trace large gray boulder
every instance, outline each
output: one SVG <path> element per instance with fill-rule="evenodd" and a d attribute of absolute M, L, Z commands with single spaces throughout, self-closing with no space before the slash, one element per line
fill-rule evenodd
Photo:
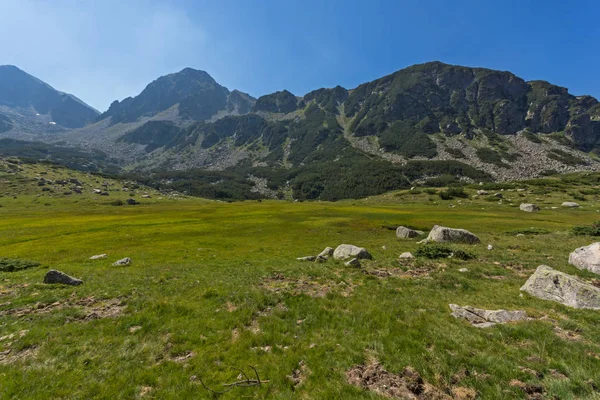
<path fill-rule="evenodd" d="M 333 256 L 334 250 L 332 247 L 326 247 L 322 252 L 317 255 L 318 258 L 322 258 L 327 259 Z"/>
<path fill-rule="evenodd" d="M 48 284 L 61 284 L 72 285 L 77 286 L 75 285 L 80 285 L 84 282 L 82 280 L 72 277 L 62 272 L 55 270 L 51 270 L 46 273 L 43 283 Z"/>
<path fill-rule="evenodd" d="M 456 243 L 475 244 L 480 243 L 480 239 L 472 233 L 464 229 L 457 229 L 451 228 L 435 225 L 424 242 L 443 242 Z"/>
<path fill-rule="evenodd" d="M 480 309 L 469 306 L 462 307 L 455 304 L 450 304 L 449 306 L 452 311 L 452 315 L 456 318 L 461 318 L 466 320 L 476 327 L 488 327 L 499 324 L 510 322 L 526 320 L 527 318 L 525 311 L 490 310 Z"/>
<path fill-rule="evenodd" d="M 403 239 L 414 238 L 420 236 L 420 233 L 417 231 L 403 226 L 399 226 L 396 230 L 396 236 L 399 238 Z"/>
<path fill-rule="evenodd" d="M 600 274 L 600 242 L 597 242 L 590 245 L 581 247 L 574 250 L 569 256 L 569 263 L 575 266 L 580 269 L 585 270 L 598 274 Z"/>
<path fill-rule="evenodd" d="M 553 301 L 575 308 L 600 309 L 600 289 L 578 278 L 553 269 L 545 265 L 540 265 L 521 288 L 520 290 L 528 293 L 533 296 L 541 299 Z"/>
<path fill-rule="evenodd" d="M 349 244 L 340 244 L 335 250 L 333 254 L 334 259 L 339 260 L 346 260 L 351 258 L 362 259 L 372 259 L 372 255 L 364 248 L 359 247 Z"/>
<path fill-rule="evenodd" d="M 522 203 L 519 208 L 520 208 L 521 211 L 530 212 L 536 212 L 540 210 L 540 209 L 537 205 L 528 203 Z"/>

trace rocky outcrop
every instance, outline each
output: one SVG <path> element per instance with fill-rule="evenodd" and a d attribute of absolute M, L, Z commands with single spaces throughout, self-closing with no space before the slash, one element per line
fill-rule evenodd
<path fill-rule="evenodd" d="M 48 284 L 63 284 L 77 286 L 75 285 L 80 285 L 84 282 L 82 280 L 72 277 L 62 272 L 55 270 L 51 270 L 46 273 L 43 283 Z"/>
<path fill-rule="evenodd" d="M 446 242 L 450 243 L 454 243 L 475 244 L 480 243 L 480 239 L 472 233 L 464 229 L 457 229 L 451 228 L 435 225 L 430 232 L 428 236 L 423 242 L 438 242 L 442 243 Z"/>
<path fill-rule="evenodd" d="M 520 290 L 526 292 L 535 297 L 546 300 L 554 301 L 573 308 L 595 309 L 600 310 L 600 289 L 578 278 L 553 269 L 545 265 L 540 265 L 530 277 Z"/>
<path fill-rule="evenodd" d="M 489 310 L 481 309 L 468 306 L 461 307 L 455 304 L 450 304 L 449 306 L 452 311 L 452 315 L 456 318 L 461 318 L 466 320 L 476 327 L 489 327 L 497 324 L 501 324 L 509 322 L 520 321 L 526 320 L 527 318 L 525 311 Z"/>
<path fill-rule="evenodd" d="M 335 250 L 333 254 L 334 259 L 339 260 L 346 260 L 351 258 L 362 259 L 372 259 L 372 255 L 364 248 L 363 248 L 349 244 L 340 244 Z"/>
<path fill-rule="evenodd" d="M 589 271 L 600 275 L 600 241 L 592 244 L 575 249 L 569 256 L 569 263 L 575 266 L 580 269 Z"/>

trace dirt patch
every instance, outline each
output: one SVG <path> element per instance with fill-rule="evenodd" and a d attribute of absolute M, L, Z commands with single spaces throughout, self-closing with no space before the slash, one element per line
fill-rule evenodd
<path fill-rule="evenodd" d="M 393 398 L 415 400 L 436 400 L 451 399 L 452 397 L 435 387 L 424 382 L 420 374 L 410 367 L 406 367 L 400 374 L 394 374 L 386 371 L 380 363 L 376 359 L 372 359 L 365 365 L 355 365 L 347 371 L 346 377 L 349 384 L 360 387 L 367 390 L 373 391 L 383 396 Z"/>
<path fill-rule="evenodd" d="M 26 361 L 28 359 L 35 357 L 38 351 L 37 347 L 30 347 L 17 352 L 10 349 L 0 352 L 0 364 L 9 364 Z"/>
<path fill-rule="evenodd" d="M 139 394 L 139 397 L 143 397 L 147 395 L 152 391 L 152 387 L 148 386 L 143 386 Z"/>
<path fill-rule="evenodd" d="M 553 330 L 556 335 L 562 339 L 570 341 L 580 341 L 583 339 L 582 336 L 575 332 L 569 331 L 561 328 L 557 326 L 556 325 L 553 329 Z"/>
<path fill-rule="evenodd" d="M 275 274 L 270 277 L 263 279 L 261 286 L 268 291 L 279 293 L 287 293 L 296 296 L 304 294 L 311 297 L 318 298 L 324 297 L 331 292 L 337 292 L 347 298 L 353 292 L 355 285 L 351 282 L 340 281 L 340 282 L 329 281 L 321 282 L 314 278 L 308 277 L 292 278 L 288 278 L 281 274 Z"/>
<path fill-rule="evenodd" d="M 452 388 L 452 394 L 454 399 L 463 400 L 473 400 L 477 398 L 477 391 L 471 388 L 461 387 L 456 387 Z"/>
<path fill-rule="evenodd" d="M 182 363 L 192 358 L 196 355 L 194 352 L 190 351 L 191 352 L 186 352 L 181 354 L 175 355 L 170 357 L 170 360 L 178 363 Z"/>
<path fill-rule="evenodd" d="M 509 384 L 510 386 L 519 388 L 525 393 L 527 394 L 527 399 L 534 400 L 541 400 L 545 398 L 544 393 L 545 392 L 544 388 L 541 384 L 527 383 L 514 379 Z"/>
<path fill-rule="evenodd" d="M 299 363 L 297 368 L 292 371 L 292 374 L 287 376 L 287 377 L 292 383 L 294 387 L 299 386 L 304 383 L 308 376 L 311 372 L 309 368 L 307 367 L 305 362 L 302 359 Z"/>
<path fill-rule="evenodd" d="M 227 301 L 226 306 L 226 310 L 230 313 L 231 313 L 237 310 L 237 306 L 231 302 L 229 301 Z"/>
<path fill-rule="evenodd" d="M 61 309 L 72 308 L 80 309 L 84 315 L 78 319 L 82 321 L 87 321 L 91 320 L 116 317 L 122 314 L 126 307 L 123 303 L 122 299 L 117 298 L 113 299 L 96 300 L 93 296 L 81 299 L 79 299 L 72 297 L 64 301 L 59 301 L 51 303 L 37 303 L 31 306 L 0 311 L 0 316 L 6 316 L 21 317 L 42 314 L 47 314 Z"/>

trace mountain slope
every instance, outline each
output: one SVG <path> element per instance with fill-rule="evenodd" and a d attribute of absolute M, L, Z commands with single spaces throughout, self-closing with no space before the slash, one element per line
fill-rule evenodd
<path fill-rule="evenodd" d="M 13 66 L 0 66 L 0 133 L 12 130 L 20 130 L 33 133 L 56 130 L 62 128 L 80 128 L 95 120 L 98 115 L 97 111 L 72 95 L 60 92 L 40 80 Z"/>

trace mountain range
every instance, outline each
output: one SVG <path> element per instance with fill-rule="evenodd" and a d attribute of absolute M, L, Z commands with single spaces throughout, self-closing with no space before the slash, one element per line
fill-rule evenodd
<path fill-rule="evenodd" d="M 113 102 L 107 111 L 100 113 L 71 95 L 60 92 L 13 66 L 0 67 L 0 138 L 41 141 L 49 144 L 103 153 L 108 161 L 128 171 L 142 172 L 148 176 L 172 173 L 165 181 L 182 180 L 190 191 L 210 192 L 208 197 L 217 197 L 218 185 L 234 186 L 269 196 L 332 199 L 364 196 L 420 182 L 526 179 L 546 174 L 582 170 L 600 170 L 595 153 L 600 146 L 600 104 L 592 96 L 573 96 L 566 89 L 543 81 L 525 81 L 509 72 L 432 62 L 409 67 L 352 89 L 340 87 L 318 89 L 299 97 L 285 90 L 255 98 L 245 93 L 220 86 L 207 72 L 189 68 L 157 79 L 136 96 Z M 192 176 L 199 177 L 200 184 L 191 184 Z"/>

